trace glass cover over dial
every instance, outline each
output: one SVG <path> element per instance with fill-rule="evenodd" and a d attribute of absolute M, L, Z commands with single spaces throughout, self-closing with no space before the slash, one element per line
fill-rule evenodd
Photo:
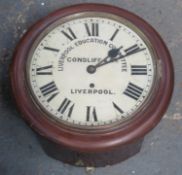
<path fill-rule="evenodd" d="M 50 26 L 38 37 L 30 51 L 27 66 L 27 74 L 29 86 L 34 100 L 45 113 L 52 119 L 65 124 L 78 127 L 91 127 L 121 123 L 130 119 L 144 106 L 150 95 L 154 84 L 154 79 L 156 72 L 155 58 L 149 42 L 139 29 L 126 20 L 110 14 L 90 12 L 86 12 L 75 15 L 72 15 L 59 20 Z"/>

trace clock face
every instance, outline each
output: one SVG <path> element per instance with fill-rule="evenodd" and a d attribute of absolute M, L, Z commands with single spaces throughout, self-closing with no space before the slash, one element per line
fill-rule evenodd
<path fill-rule="evenodd" d="M 91 127 L 123 123 L 135 116 L 138 111 L 143 109 L 151 94 L 155 82 L 156 68 L 156 61 L 149 42 L 140 30 L 124 19 L 111 14 L 86 12 L 66 17 L 61 19 L 54 23 L 42 32 L 34 43 L 30 51 L 26 69 L 29 85 L 33 99 L 40 109 L 50 117 L 58 122 L 77 127 Z"/>

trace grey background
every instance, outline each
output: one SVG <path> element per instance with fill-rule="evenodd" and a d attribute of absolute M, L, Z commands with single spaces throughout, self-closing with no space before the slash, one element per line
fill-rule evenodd
<path fill-rule="evenodd" d="M 8 68 L 12 58 L 12 54 L 16 45 L 20 38 L 27 29 L 40 18 L 57 9 L 73 4 L 91 2 L 99 2 L 95 0 L 86 1 L 82 0 L 0 0 L 0 175 L 84 175 L 86 174 L 107 175 L 181 175 L 182 173 L 182 99 L 182 79 L 181 81 L 182 66 L 182 0 L 100 0 L 99 3 L 105 3 L 115 5 L 127 9 L 143 18 L 147 21 L 160 33 L 167 45 L 172 55 L 175 71 L 175 87 L 172 100 L 167 112 L 163 119 L 160 123 L 151 133 L 146 136 L 141 152 L 134 157 L 122 163 L 112 166 L 103 168 L 99 168 L 89 171 L 84 168 L 79 168 L 64 164 L 49 157 L 45 154 L 40 145 L 35 134 L 25 123 L 20 117 L 20 115 L 16 109 L 11 97 L 8 73 Z"/>

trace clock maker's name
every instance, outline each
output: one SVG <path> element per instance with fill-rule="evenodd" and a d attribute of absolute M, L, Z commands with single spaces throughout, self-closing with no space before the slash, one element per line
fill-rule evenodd
<path fill-rule="evenodd" d="M 64 66 L 65 62 L 72 63 L 95 63 L 99 62 L 104 58 L 99 57 L 95 57 L 79 56 L 71 56 L 69 55 L 72 51 L 78 47 L 79 47 L 86 44 L 92 43 L 102 45 L 106 47 L 107 49 L 111 49 L 116 48 L 111 42 L 96 38 L 86 38 L 88 39 L 79 40 L 75 42 L 71 45 L 66 48 L 62 53 L 59 59 L 58 64 L 58 71 L 64 71 Z M 126 61 L 124 60 L 122 60 L 122 72 L 126 70 Z"/>

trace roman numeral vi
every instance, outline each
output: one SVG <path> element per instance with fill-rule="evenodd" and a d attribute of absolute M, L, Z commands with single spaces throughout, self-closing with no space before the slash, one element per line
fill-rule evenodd
<path fill-rule="evenodd" d="M 98 121 L 98 120 L 95 107 L 87 106 L 86 110 L 87 108 L 86 112 L 87 110 L 86 115 L 86 121 L 89 121 L 93 119 L 95 122 Z"/>

